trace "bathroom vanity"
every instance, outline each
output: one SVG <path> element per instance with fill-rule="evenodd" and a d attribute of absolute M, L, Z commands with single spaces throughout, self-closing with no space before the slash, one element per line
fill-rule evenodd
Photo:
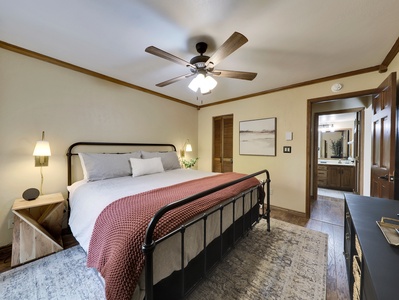
<path fill-rule="evenodd" d="M 318 167 L 318 176 L 317 174 L 318 182 L 318 187 L 325 188 L 340 190 L 349 191 L 353 191 L 355 188 L 355 166 L 353 162 L 340 160 L 319 160 Z"/>

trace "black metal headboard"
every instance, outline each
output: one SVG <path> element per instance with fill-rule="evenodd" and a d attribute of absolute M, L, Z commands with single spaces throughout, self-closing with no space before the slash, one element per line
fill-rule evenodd
<path fill-rule="evenodd" d="M 78 142 L 73 144 L 69 147 L 67 151 L 68 177 L 68 185 L 72 185 L 72 157 L 79 154 L 78 152 L 74 152 L 74 148 L 81 146 L 103 146 L 112 148 L 113 147 L 118 147 L 119 150 L 122 147 L 135 147 L 149 148 L 152 147 L 169 148 L 176 152 L 176 148 L 173 144 L 153 143 L 123 143 L 101 142 Z M 102 152 L 105 153 L 125 153 L 123 152 Z"/>

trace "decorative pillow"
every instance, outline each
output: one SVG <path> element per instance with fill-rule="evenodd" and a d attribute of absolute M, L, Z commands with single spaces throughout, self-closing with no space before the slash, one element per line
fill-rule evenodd
<path fill-rule="evenodd" d="M 132 176 L 135 177 L 152 174 L 164 172 L 164 170 L 161 159 L 160 157 L 155 157 L 153 158 L 147 159 L 143 159 L 131 158 L 130 161 L 132 169 Z"/>
<path fill-rule="evenodd" d="M 141 151 L 142 157 L 144 159 L 146 159 L 156 157 L 160 157 L 165 171 L 168 170 L 179 169 L 181 168 L 179 160 L 176 152 L 175 151 L 165 152 L 151 152 Z"/>
<path fill-rule="evenodd" d="M 84 175 L 84 179 L 89 181 L 93 181 L 132 175 L 131 168 L 129 160 L 131 158 L 141 158 L 141 152 L 131 152 L 133 153 L 115 154 L 89 153 L 79 153 L 79 155 Z"/>

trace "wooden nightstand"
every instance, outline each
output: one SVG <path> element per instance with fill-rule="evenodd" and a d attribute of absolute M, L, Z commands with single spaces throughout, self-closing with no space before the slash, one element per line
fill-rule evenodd
<path fill-rule="evenodd" d="M 43 195 L 32 201 L 27 201 L 23 199 L 16 199 L 12 208 L 14 215 L 14 222 L 11 267 L 13 267 L 58 251 L 63 249 L 61 234 L 63 214 L 64 213 L 65 201 L 61 193 Z M 38 216 L 32 216 L 37 214 L 32 214 L 30 209 L 35 209 L 38 213 Z"/>

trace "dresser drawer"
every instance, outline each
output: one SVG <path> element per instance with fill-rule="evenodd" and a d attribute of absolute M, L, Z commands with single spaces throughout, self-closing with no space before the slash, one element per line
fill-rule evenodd
<path fill-rule="evenodd" d="M 327 184 L 327 179 L 320 179 L 319 177 L 318 181 L 318 185 L 321 186 L 326 186 Z"/>
<path fill-rule="evenodd" d="M 327 170 L 318 170 L 318 178 L 322 178 L 325 179 L 323 178 L 327 179 Z"/>
<path fill-rule="evenodd" d="M 327 171 L 327 168 L 329 168 L 325 165 L 318 165 L 318 171 Z"/>

